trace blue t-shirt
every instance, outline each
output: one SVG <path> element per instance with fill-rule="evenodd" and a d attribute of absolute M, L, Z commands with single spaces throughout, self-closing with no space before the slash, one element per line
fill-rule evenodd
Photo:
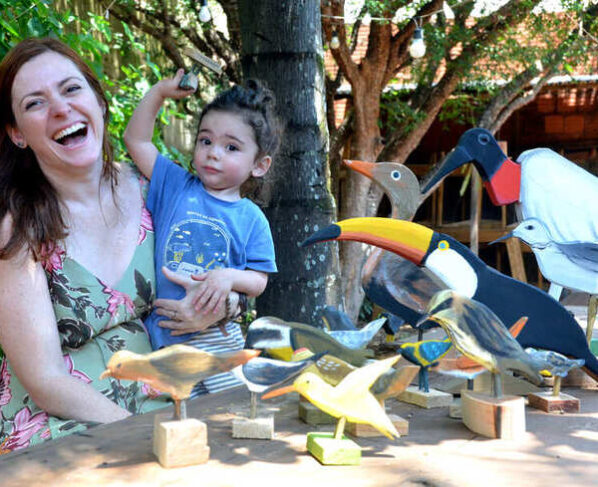
<path fill-rule="evenodd" d="M 246 198 L 231 202 L 221 200 L 208 193 L 199 179 L 163 156 L 159 154 L 154 165 L 147 200 L 147 207 L 153 218 L 155 234 L 155 261 L 157 298 L 179 299 L 185 296 L 185 290 L 167 279 L 160 269 L 164 266 L 175 272 L 188 275 L 221 268 L 249 269 L 264 272 L 276 272 L 273 241 L 268 221 L 258 206 Z M 171 336 L 171 330 L 159 327 L 156 323 L 163 318 L 154 311 L 145 321 L 154 350 L 169 345 L 188 341 L 194 334 Z"/>

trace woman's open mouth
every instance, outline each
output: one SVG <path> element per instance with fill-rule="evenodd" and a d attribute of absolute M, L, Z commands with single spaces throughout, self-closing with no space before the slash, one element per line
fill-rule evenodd
<path fill-rule="evenodd" d="M 86 123 L 78 122 L 66 128 L 57 133 L 53 136 L 53 140 L 58 143 L 66 147 L 74 146 L 84 141 L 86 137 L 88 132 L 88 127 Z"/>

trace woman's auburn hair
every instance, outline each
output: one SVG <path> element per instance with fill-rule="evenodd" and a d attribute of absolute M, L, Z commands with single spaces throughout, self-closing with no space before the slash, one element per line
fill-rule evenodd
<path fill-rule="evenodd" d="M 102 178 L 109 181 L 113 191 L 116 184 L 116 169 L 112 161 L 112 150 L 107 132 L 108 110 L 108 101 L 99 81 L 91 69 L 74 50 L 59 40 L 52 38 L 31 38 L 22 41 L 11 49 L 0 63 L 0 225 L 9 215 L 12 226 L 10 235 L 4 246 L 0 248 L 0 259 L 7 259 L 22 249 L 30 251 L 36 261 L 41 258 L 43 250 L 53 248 L 56 243 L 68 236 L 68 230 L 59 196 L 41 170 L 35 155 L 31 148 L 18 148 L 10 139 L 7 129 L 15 126 L 16 122 L 12 108 L 12 87 L 16 76 L 23 65 L 32 59 L 47 52 L 54 52 L 72 61 L 86 79 L 104 110 L 104 129 L 102 147 L 103 170 Z"/>

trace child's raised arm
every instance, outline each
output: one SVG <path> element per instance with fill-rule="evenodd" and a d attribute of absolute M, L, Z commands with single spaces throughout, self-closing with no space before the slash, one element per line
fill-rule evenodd
<path fill-rule="evenodd" d="M 124 142 L 134 162 L 143 175 L 150 179 L 158 151 L 152 141 L 153 132 L 156 117 L 163 103 L 166 98 L 180 99 L 191 94 L 195 90 L 185 90 L 177 88 L 185 71 L 181 69 L 176 72 L 175 77 L 161 80 L 148 91 L 135 110 L 128 124 L 124 134 Z"/>

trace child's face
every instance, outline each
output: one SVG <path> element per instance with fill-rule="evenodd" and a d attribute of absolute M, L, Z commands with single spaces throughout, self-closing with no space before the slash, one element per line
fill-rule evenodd
<path fill-rule="evenodd" d="M 240 114 L 213 110 L 207 113 L 202 120 L 196 144 L 193 162 L 199 177 L 208 191 L 212 194 L 224 199 L 238 199 L 241 185 L 252 175 L 258 177 L 264 175 L 269 166 L 269 156 L 262 159 L 267 159 L 265 169 L 263 160 L 256 161 L 258 149 L 252 127 L 245 122 Z"/>

